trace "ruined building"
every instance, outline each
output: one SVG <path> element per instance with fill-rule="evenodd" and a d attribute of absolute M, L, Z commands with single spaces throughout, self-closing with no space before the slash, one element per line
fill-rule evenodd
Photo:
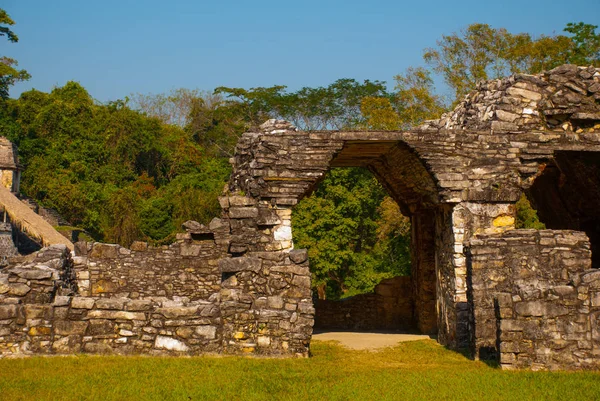
<path fill-rule="evenodd" d="M 73 257 L 66 246 L 54 245 L 0 270 L 0 354 L 69 353 L 178 354 L 197 355 L 205 352 L 308 356 L 315 311 L 311 296 L 311 281 L 307 251 L 294 248 L 290 221 L 294 205 L 312 191 L 330 167 L 361 166 L 369 168 L 412 220 L 412 276 L 409 284 L 413 318 L 421 331 L 436 334 L 440 343 L 452 348 L 469 347 L 476 358 L 496 358 L 503 368 L 560 369 L 600 369 L 600 139 L 600 70 L 566 65 L 539 75 L 517 75 L 480 84 L 453 112 L 407 132 L 300 132 L 284 121 L 267 121 L 258 132 L 245 133 L 238 142 L 228 189 L 220 199 L 223 214 L 207 227 L 190 221 L 173 245 L 156 248 L 135 242 L 130 249 L 108 244 L 76 243 Z M 515 230 L 515 204 L 524 191 L 532 199 L 547 230 Z"/>

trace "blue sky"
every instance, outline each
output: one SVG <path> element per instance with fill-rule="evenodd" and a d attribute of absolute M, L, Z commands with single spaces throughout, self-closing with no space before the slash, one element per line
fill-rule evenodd
<path fill-rule="evenodd" d="M 208 1 L 176 0 L 167 1 L 147 0 L 2 0 L 2 6 L 17 23 L 13 28 L 20 38 L 19 44 L 0 41 L 0 54 L 15 58 L 33 76 L 30 81 L 16 85 L 11 91 L 12 98 L 31 88 L 48 91 L 71 80 L 78 81 L 99 101 L 116 100 L 132 93 L 158 93 L 181 87 L 211 90 L 218 86 L 253 87 L 259 86 L 286 85 L 293 90 L 306 86 L 324 86 L 340 78 L 382 80 L 392 84 L 394 76 L 410 66 L 422 65 L 423 48 L 434 46 L 441 35 L 456 32 L 472 23 L 479 22 L 506 28 L 513 33 L 528 32 L 534 35 L 560 33 L 567 23 L 582 21 L 600 26 L 600 0 L 573 0 L 566 2 L 551 0 L 446 1 L 432 0 L 427 1 L 349 0 L 252 1 L 232 0 Z"/>

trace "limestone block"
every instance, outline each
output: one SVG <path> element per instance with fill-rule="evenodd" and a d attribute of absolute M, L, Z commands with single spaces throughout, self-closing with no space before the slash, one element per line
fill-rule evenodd
<path fill-rule="evenodd" d="M 215 326 L 207 325 L 201 325 L 203 326 L 198 326 L 195 331 L 197 336 L 203 337 L 203 338 L 211 340 L 216 338 L 216 332 L 217 330 Z"/>
<path fill-rule="evenodd" d="M 146 242 L 139 241 L 135 241 L 131 244 L 130 249 L 133 251 L 147 251 L 148 247 L 148 243 Z"/>
<path fill-rule="evenodd" d="M 252 257 L 237 257 L 235 258 L 228 258 L 219 260 L 219 267 L 222 272 L 227 272 L 232 273 L 244 271 L 250 271 L 257 272 L 261 270 L 262 264 L 262 260 L 258 258 Z"/>
<path fill-rule="evenodd" d="M 278 309 L 282 309 L 284 305 L 284 302 L 282 297 L 278 296 L 271 296 L 267 298 L 267 305 L 269 308 Z"/>
<path fill-rule="evenodd" d="M 88 321 L 77 321 L 59 320 L 54 321 L 54 333 L 60 335 L 68 335 L 77 334 L 83 336 L 87 329 L 88 325 Z"/>
<path fill-rule="evenodd" d="M 100 279 L 92 284 L 91 293 L 94 294 L 113 293 L 119 290 L 119 284 L 107 279 Z"/>
<path fill-rule="evenodd" d="M 93 310 L 88 313 L 87 317 L 90 319 L 109 319 L 116 320 L 114 319 L 125 320 L 145 320 L 146 318 L 144 313 L 140 312 L 117 311 L 111 310 Z"/>
<path fill-rule="evenodd" d="M 95 301 L 93 298 L 73 297 L 72 301 L 71 302 L 71 308 L 78 309 L 91 309 L 94 307 Z"/>
<path fill-rule="evenodd" d="M 31 288 L 28 286 L 24 284 L 20 283 L 15 283 L 17 284 L 12 284 L 9 289 L 8 294 L 15 296 L 24 296 L 30 292 Z"/>
<path fill-rule="evenodd" d="M 95 304 L 98 309 L 120 310 L 124 310 L 124 304 L 129 300 L 126 298 L 102 298 L 97 300 Z"/>
<path fill-rule="evenodd" d="M 282 225 L 275 228 L 274 233 L 274 239 L 277 241 L 291 241 L 292 239 L 292 230 L 290 226 Z"/>
<path fill-rule="evenodd" d="M 271 338 L 267 336 L 258 336 L 257 341 L 257 345 L 260 347 L 269 347 L 271 344 Z"/>
<path fill-rule="evenodd" d="M 17 315 L 17 306 L 15 305 L 0 305 L 0 320 L 5 319 L 11 319 L 16 317 Z"/>
<path fill-rule="evenodd" d="M 117 327 L 115 323 L 109 320 L 101 319 L 94 319 L 89 321 L 89 325 L 86 334 L 92 336 L 98 336 L 115 335 L 117 331 Z"/>
<path fill-rule="evenodd" d="M 173 319 L 174 318 L 192 316 L 196 314 L 198 310 L 198 306 L 190 306 L 186 307 L 180 306 L 182 307 L 169 307 L 157 308 L 154 312 L 160 314 L 169 319 Z"/>
<path fill-rule="evenodd" d="M 258 208 L 254 207 L 231 207 L 229 210 L 229 214 L 230 218 L 237 219 L 254 219 L 258 217 Z"/>
<path fill-rule="evenodd" d="M 289 256 L 291 261 L 297 264 L 300 264 L 304 262 L 308 259 L 308 253 L 306 249 L 294 249 L 289 252 Z"/>
<path fill-rule="evenodd" d="M 89 255 L 90 258 L 112 258 L 110 259 L 118 258 L 119 255 L 118 250 L 119 246 L 114 244 L 95 243 L 93 246 L 91 251 Z"/>
<path fill-rule="evenodd" d="M 189 348 L 186 344 L 179 340 L 170 337 L 158 335 L 155 341 L 154 347 L 158 349 L 162 349 L 174 351 L 184 352 L 189 350 Z"/>
<path fill-rule="evenodd" d="M 82 337 L 78 335 L 71 335 L 64 337 L 54 341 L 52 344 L 52 350 L 59 354 L 68 354 L 77 353 L 81 351 L 82 345 L 81 340 L 82 342 Z"/>
<path fill-rule="evenodd" d="M 180 252 L 181 256 L 192 256 L 196 257 L 199 256 L 202 248 L 201 245 L 197 244 L 186 243 L 182 243 L 180 246 Z"/>
<path fill-rule="evenodd" d="M 27 268 L 17 268 L 9 269 L 8 272 L 16 275 L 21 278 L 28 280 L 45 280 L 53 278 L 53 274 L 56 270 L 44 265 L 36 265 L 38 266 Z"/>
<path fill-rule="evenodd" d="M 125 309 L 129 311 L 146 311 L 151 309 L 152 307 L 152 301 L 150 300 L 131 300 L 125 305 Z"/>

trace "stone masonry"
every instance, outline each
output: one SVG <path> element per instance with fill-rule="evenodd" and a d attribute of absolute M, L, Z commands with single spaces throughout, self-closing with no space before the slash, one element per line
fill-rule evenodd
<path fill-rule="evenodd" d="M 236 147 L 231 178 L 220 200 L 223 214 L 207 227 L 189 221 L 175 244 L 155 249 L 138 242 L 129 249 L 107 244 L 77 244 L 75 256 L 63 255 L 46 262 L 47 249 L 27 260 L 16 260 L 0 271 L 0 350 L 4 354 L 95 352 L 197 354 L 207 352 L 307 356 L 315 317 L 307 251 L 294 249 L 291 225 L 292 207 L 311 192 L 331 167 L 358 166 L 370 169 L 412 222 L 412 275 L 409 287 L 412 322 L 421 332 L 436 333 L 439 342 L 451 348 L 471 347 L 474 357 L 497 358 L 503 368 L 573 369 L 597 367 L 600 356 L 596 348 L 599 339 L 595 269 L 600 248 L 600 209 L 597 205 L 600 182 L 600 69 L 566 65 L 540 75 L 519 75 L 478 85 L 453 112 L 407 132 L 300 132 L 285 121 L 269 120 L 258 131 L 243 134 Z M 524 191 L 530 196 L 550 230 L 515 230 L 515 203 Z"/>

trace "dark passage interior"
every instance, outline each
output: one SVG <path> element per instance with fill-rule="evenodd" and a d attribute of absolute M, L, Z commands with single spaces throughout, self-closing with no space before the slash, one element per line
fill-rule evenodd
<path fill-rule="evenodd" d="M 594 268 L 600 268 L 600 152 L 583 152 L 561 151 L 556 153 L 554 160 L 546 165 L 542 173 L 536 180 L 528 192 L 528 196 L 537 210 L 541 221 L 550 229 L 572 229 L 586 232 L 590 240 L 592 249 L 592 264 Z"/>

